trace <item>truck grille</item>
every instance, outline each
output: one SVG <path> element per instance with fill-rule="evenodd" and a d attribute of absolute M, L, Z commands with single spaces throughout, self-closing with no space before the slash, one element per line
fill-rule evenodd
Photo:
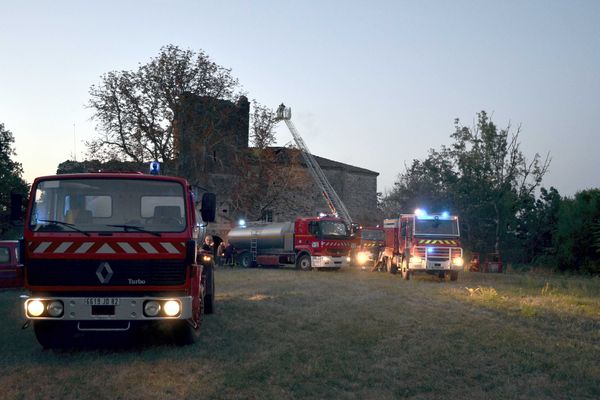
<path fill-rule="evenodd" d="M 433 246 L 429 247 L 423 247 L 419 246 L 414 248 L 414 254 L 422 258 L 425 258 L 430 261 L 444 261 L 453 258 L 462 256 L 462 248 L 438 247 Z"/>
<path fill-rule="evenodd" d="M 31 260 L 27 265 L 27 278 L 30 285 L 39 286 L 151 286 L 159 286 L 180 285 L 185 283 L 185 266 L 182 260 L 138 261 L 126 260 L 113 260 L 107 262 L 112 273 L 108 278 L 109 271 L 101 266 L 102 261 L 80 260 Z"/>

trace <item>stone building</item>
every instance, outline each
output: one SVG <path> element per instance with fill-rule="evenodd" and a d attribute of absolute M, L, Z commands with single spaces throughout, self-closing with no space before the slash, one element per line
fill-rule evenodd
<path fill-rule="evenodd" d="M 234 185 L 244 185 L 244 180 L 240 178 L 239 171 L 232 170 L 231 166 L 249 151 L 261 151 L 249 147 L 249 102 L 243 95 L 236 103 L 188 94 L 182 98 L 182 113 L 176 116 L 175 135 L 183 145 L 179 147 L 179 174 L 188 178 L 191 182 L 216 193 L 219 204 L 217 215 L 218 223 L 214 228 L 218 231 L 227 230 L 245 215 L 236 213 L 231 204 L 230 194 Z M 346 206 L 354 220 L 362 224 L 376 224 L 380 222 L 377 206 L 377 172 L 320 157 L 314 156 L 333 187 Z M 270 221 L 286 221 L 302 215 L 312 215 L 330 211 L 320 191 L 306 172 L 309 183 L 304 189 L 287 193 L 288 200 L 285 204 L 295 204 L 291 207 L 275 207 L 264 213 L 263 219 Z M 297 159 L 307 172 L 306 166 L 298 155 L 299 150 L 290 148 L 270 148 L 277 152 L 281 168 L 287 168 L 286 160 Z"/>

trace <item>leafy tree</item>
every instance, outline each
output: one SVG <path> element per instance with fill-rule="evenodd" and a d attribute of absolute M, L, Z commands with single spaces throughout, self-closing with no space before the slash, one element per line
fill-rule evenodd
<path fill-rule="evenodd" d="M 528 201 L 524 202 L 523 211 L 519 219 L 519 224 L 517 228 L 517 238 L 522 241 L 524 251 L 525 261 L 529 261 L 536 260 L 545 264 L 549 263 L 554 264 L 554 260 L 555 250 L 553 246 L 553 239 L 557 228 L 559 216 L 559 211 L 563 200 L 558 191 L 553 186 L 548 189 L 541 187 L 540 194 L 537 200 L 532 197 Z"/>
<path fill-rule="evenodd" d="M 94 110 L 93 119 L 97 121 L 98 137 L 87 143 L 89 156 L 105 161 L 111 159 L 140 162 L 155 160 L 163 162 L 174 159 L 177 155 L 173 127 L 174 119 L 179 110 L 181 95 L 186 92 L 200 96 L 207 96 L 219 99 L 233 99 L 239 81 L 231 76 L 231 71 L 216 64 L 202 51 L 183 50 L 173 44 L 160 48 L 158 56 L 141 65 L 134 71 L 113 71 L 102 75 L 100 84 L 91 86 L 89 107 Z"/>
<path fill-rule="evenodd" d="M 254 147 L 261 149 L 267 148 L 275 143 L 275 138 L 273 130 L 277 122 L 276 115 L 274 111 L 265 106 L 260 105 L 256 100 L 252 100 L 252 106 L 253 110 L 251 116 L 251 140 Z"/>
<path fill-rule="evenodd" d="M 13 134 L 9 130 L 5 128 L 4 124 L 0 123 L 0 237 L 3 238 L 13 237 L 19 234 L 15 230 L 11 231 L 10 218 L 10 202 L 12 193 L 19 194 L 26 198 L 28 190 L 28 185 L 22 178 L 23 171 L 21 164 L 12 160 L 16 153 L 13 147 L 14 139 Z"/>
<path fill-rule="evenodd" d="M 600 188 L 579 192 L 572 198 L 564 199 L 559 209 L 557 228 L 553 239 L 557 262 L 560 269 L 565 270 L 587 271 L 596 273 L 600 273 L 600 254 L 597 250 L 598 237 L 596 232 L 600 221 Z"/>
<path fill-rule="evenodd" d="M 427 207 L 431 210 L 450 209 L 461 216 L 464 240 L 475 251 L 499 251 L 503 243 L 507 244 L 515 237 L 519 219 L 523 212 L 524 205 L 530 200 L 541 183 L 550 163 L 549 157 L 543 159 L 537 154 L 528 162 L 520 149 L 519 139 L 520 127 L 514 132 L 510 125 L 501 130 L 491 121 L 486 112 L 478 113 L 476 126 L 471 128 L 461 125 L 460 120 L 455 119 L 455 131 L 451 136 L 453 143 L 448 147 L 443 145 L 440 150 L 430 150 L 429 156 L 423 161 L 415 160 L 405 173 L 399 175 L 393 190 L 382 202 L 384 207 L 396 209 L 396 213 L 412 210 L 416 206 Z"/>

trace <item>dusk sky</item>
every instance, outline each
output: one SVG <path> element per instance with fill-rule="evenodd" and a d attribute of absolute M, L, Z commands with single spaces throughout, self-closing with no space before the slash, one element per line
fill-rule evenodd
<path fill-rule="evenodd" d="M 230 68 L 250 98 L 274 109 L 282 102 L 292 107 L 292 119 L 313 154 L 379 172 L 378 190 L 390 190 L 398 174 L 415 158 L 425 158 L 429 149 L 449 144 L 455 117 L 471 127 L 478 111 L 486 110 L 499 127 L 521 125 L 521 148 L 530 160 L 536 152 L 553 158 L 543 186 L 555 186 L 562 195 L 571 195 L 580 190 L 600 187 L 598 170 L 600 103 L 600 1 L 273 1 L 28 1 L 0 0 L 0 122 L 14 134 L 18 161 L 22 163 L 27 182 L 37 176 L 56 173 L 57 164 L 68 159 L 82 160 L 87 152 L 84 143 L 95 135 L 92 111 L 86 108 L 89 87 L 100 82 L 100 75 L 113 70 L 131 70 L 158 54 L 160 47 L 171 43 L 184 49 L 203 50 L 219 65 Z M 276 132 L 279 145 L 293 140 L 283 123 Z"/>

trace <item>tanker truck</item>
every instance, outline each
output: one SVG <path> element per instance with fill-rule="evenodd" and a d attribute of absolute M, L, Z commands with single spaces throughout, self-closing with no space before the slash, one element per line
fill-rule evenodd
<path fill-rule="evenodd" d="M 350 262 L 350 251 L 355 246 L 352 240 L 348 226 L 340 218 L 328 216 L 306 217 L 298 218 L 293 222 L 283 222 L 264 224 L 252 224 L 235 228 L 228 233 L 228 240 L 235 248 L 238 262 L 243 268 L 258 265 L 269 266 L 293 265 L 298 269 L 307 271 L 313 268 L 318 269 L 338 269 L 348 266 Z"/>

